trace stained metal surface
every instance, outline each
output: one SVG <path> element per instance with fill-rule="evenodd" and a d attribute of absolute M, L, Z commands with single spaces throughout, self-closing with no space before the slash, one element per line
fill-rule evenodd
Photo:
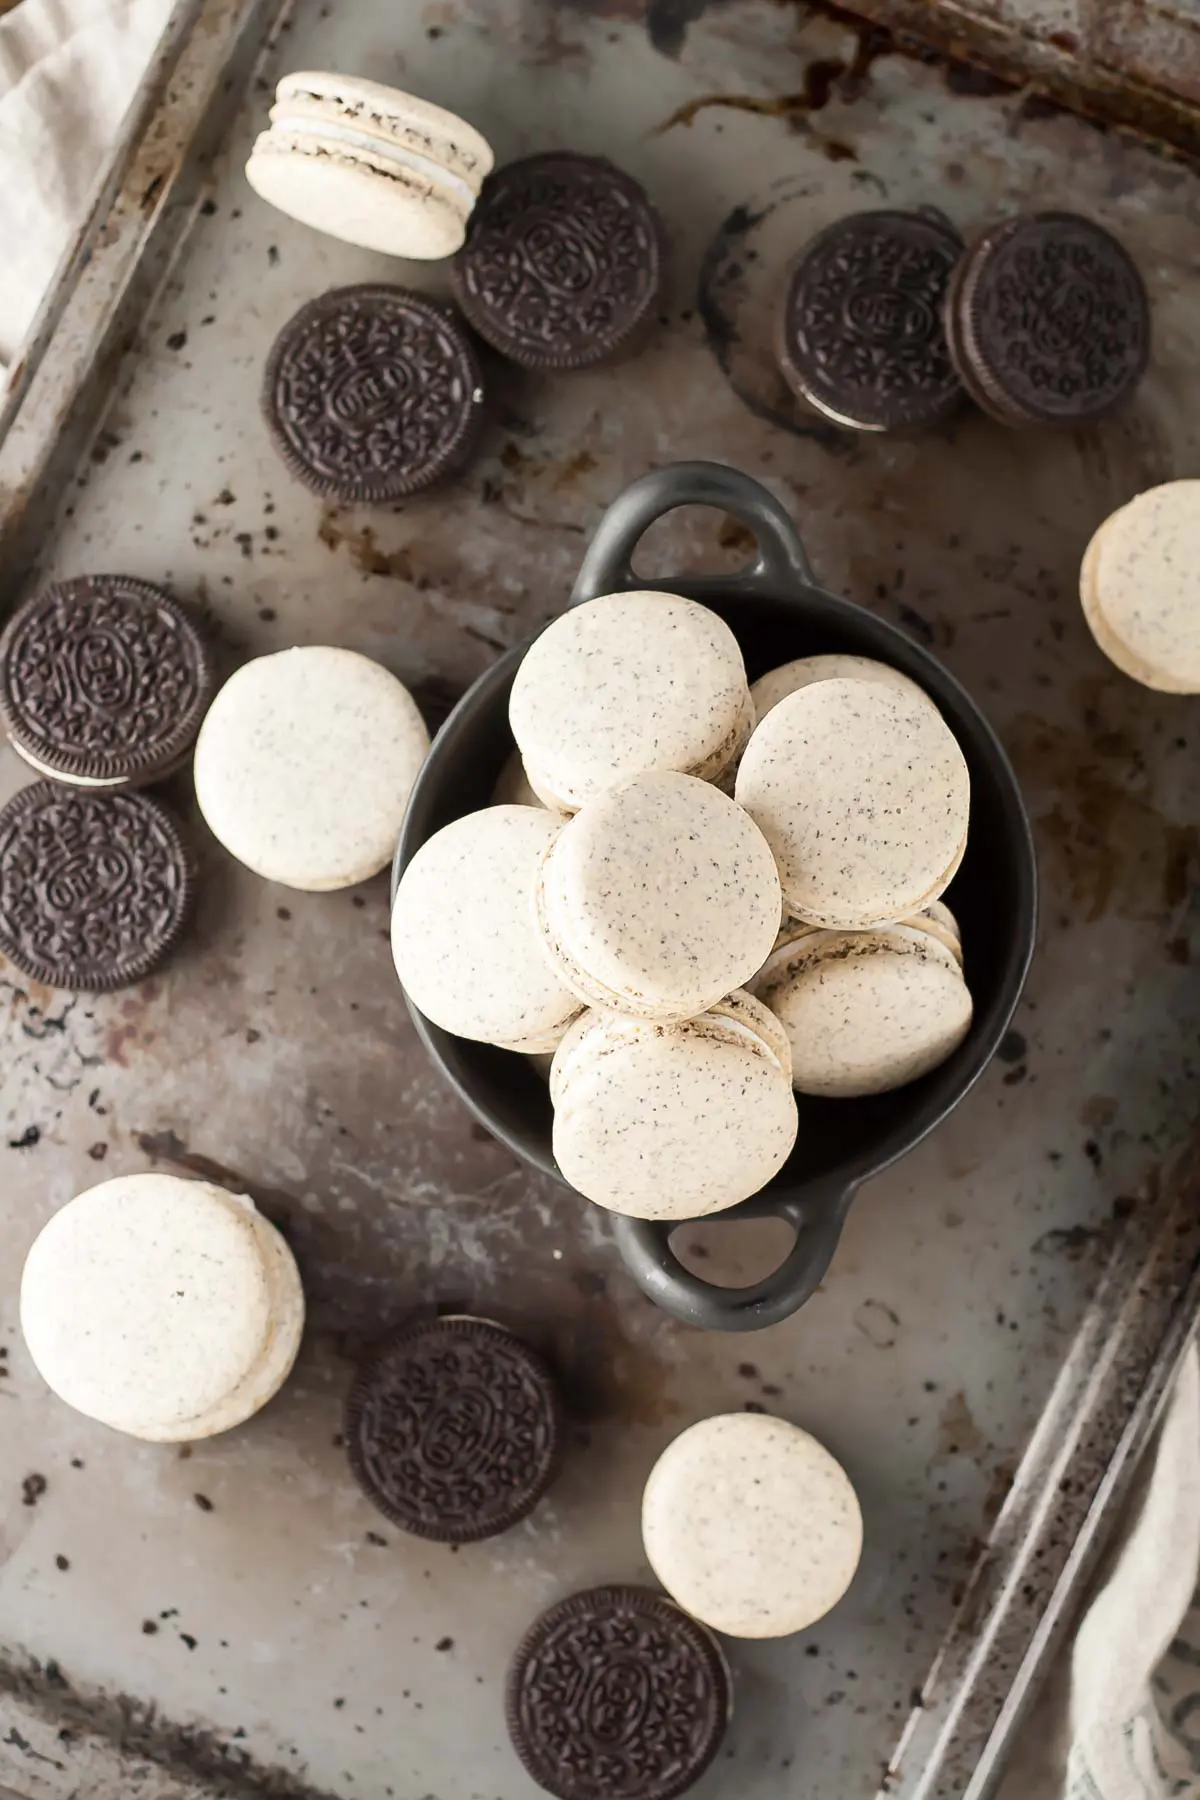
<path fill-rule="evenodd" d="M 236 112 L 209 57 L 192 122 L 231 107 L 230 135 L 209 170 L 181 155 L 161 192 L 200 198 L 187 244 L 113 379 L 107 416 L 64 492 L 48 445 L 81 436 L 88 406 L 52 354 L 32 371 L 57 397 L 10 432 L 27 472 L 4 520 L 9 592 L 30 553 L 44 575 L 114 567 L 170 582 L 208 607 L 228 660 L 297 641 L 340 641 L 382 658 L 437 710 L 502 649 L 565 603 L 586 537 L 606 502 L 639 471 L 677 457 L 719 457 L 767 480 L 800 521 L 817 577 L 929 641 L 982 702 L 1016 760 L 1037 824 L 1046 902 L 1040 956 L 1004 1055 L 947 1125 L 858 1198 L 828 1280 L 801 1316 L 740 1343 L 678 1328 L 635 1295 L 612 1254 L 604 1217 L 528 1174 L 471 1126 L 420 1056 L 389 966 L 384 880 L 350 895 L 291 895 L 236 870 L 205 837 L 184 781 L 175 784 L 204 859 L 201 911 L 190 945 L 161 976 L 105 1001 L 63 999 L 0 970 L 4 1024 L 0 1175 L 0 1781 L 30 1796 L 278 1793 L 528 1800 L 534 1793 L 505 1744 L 500 1679 L 511 1645 L 540 1606 L 588 1580 L 642 1576 L 637 1493 L 659 1447 L 696 1416 L 753 1403 L 797 1419 L 830 1443 L 863 1494 L 868 1548 L 848 1600 L 795 1641 L 732 1647 L 738 1700 L 728 1753 L 696 1792 L 705 1800 L 874 1794 L 917 1694 L 926 1704 L 891 1780 L 928 1795 L 957 1793 L 1065 1574 L 1049 1552 L 1010 1593 L 1004 1581 L 1048 1522 L 1046 1433 L 1076 1443 L 1067 1479 L 1101 1503 L 1114 1457 L 1168 1364 L 1193 1246 L 1173 1233 L 1165 1160 L 1189 1123 L 1195 1089 L 1196 704 L 1137 690 L 1092 648 L 1074 597 L 1079 554 L 1097 520 L 1143 485 L 1200 467 L 1193 389 L 1200 180 L 1068 118 L 1030 117 L 1020 98 L 955 94 L 940 66 L 883 54 L 852 84 L 818 71 L 855 53 L 846 28 L 747 0 L 681 22 L 507 0 L 384 12 L 301 0 L 268 66 L 362 69 L 460 108 L 493 138 L 500 160 L 555 143 L 607 152 L 646 182 L 672 228 L 675 270 L 658 337 L 634 364 L 565 380 L 536 379 L 488 365 L 493 420 L 479 461 L 452 489 L 376 515 L 321 507 L 275 461 L 253 400 L 267 346 L 292 309 L 330 284 L 389 275 L 440 288 L 445 272 L 389 264 L 305 232 L 256 202 L 239 171 L 267 102 L 261 82 Z M 855 441 L 794 413 L 766 349 L 770 300 L 788 255 L 831 217 L 876 201 L 938 204 L 967 232 L 1018 204 L 1070 204 L 1115 226 L 1139 260 L 1155 302 L 1156 364 L 1131 410 L 1100 430 L 1062 437 L 1008 435 L 970 414 L 926 440 Z M 250 1427 L 182 1454 L 123 1441 L 49 1401 L 22 1351 L 15 1313 L 20 1260 L 40 1223 L 75 1191 L 106 1174 L 154 1165 L 207 1173 L 252 1191 L 297 1246 L 314 1327 L 294 1382 Z M 337 1436 L 352 1350 L 411 1306 L 437 1300 L 508 1317 L 557 1356 L 572 1398 L 576 1437 L 561 1484 L 527 1527 L 457 1554 L 403 1540 L 356 1496 Z M 647 568 L 733 567 L 747 550 L 732 522 L 696 513 L 655 531 Z M 1053 1412 L 937 1682 L 925 1680 L 1051 1392 Z M 706 1268 L 749 1280 L 768 1248 L 712 1225 L 692 1241 Z M 1001 1606 L 990 1682 L 968 1668 L 974 1634 Z M 224 0 L 199 8 L 210 44 L 236 22 Z M 957 1705 L 972 1730 L 948 1759 L 938 1749 Z M 787 102 L 801 87 L 825 102 L 801 117 Z M 1067 1559 L 1092 1513 L 1065 1518 Z M 168 262 L 170 219 L 157 221 L 153 254 Z M 24 778 L 5 751 L 0 790 Z"/>

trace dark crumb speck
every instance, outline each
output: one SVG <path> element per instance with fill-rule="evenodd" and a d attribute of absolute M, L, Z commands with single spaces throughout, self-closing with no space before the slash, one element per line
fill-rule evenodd
<path fill-rule="evenodd" d="M 431 26 L 427 28 L 426 36 L 429 40 L 434 41 L 440 39 L 443 34 L 443 28 L 436 26 Z"/>
<path fill-rule="evenodd" d="M 285 906 L 277 906 L 276 915 L 278 919 L 285 922 L 291 919 L 292 915 L 290 910 Z"/>
<path fill-rule="evenodd" d="M 260 1031 L 254 1028 L 247 1028 L 245 1035 L 245 1040 L 248 1044 L 252 1045 L 260 1041 L 262 1035 Z"/>
<path fill-rule="evenodd" d="M 147 1619 L 142 1622 L 141 1631 L 146 1635 L 156 1635 L 159 1629 L 158 1623 L 151 1619 Z"/>
<path fill-rule="evenodd" d="M 760 1372 L 756 1365 L 749 1361 L 740 1363 L 737 1368 L 738 1375 L 745 1379 L 757 1379 Z"/>
<path fill-rule="evenodd" d="M 214 215 L 217 209 L 215 200 L 210 197 L 204 200 L 199 209 L 201 216 L 210 217 Z"/>
<path fill-rule="evenodd" d="M 46 1477 L 42 1474 L 34 1472 L 23 1478 L 22 1487 L 23 1504 L 27 1507 L 34 1507 L 40 1498 L 46 1493 L 48 1485 Z"/>
<path fill-rule="evenodd" d="M 276 609 L 269 607 L 264 607 L 259 610 L 258 616 L 260 621 L 269 623 L 274 622 L 277 616 Z"/>
<path fill-rule="evenodd" d="M 447 1636 L 439 1640 L 434 1647 L 436 1652 L 442 1653 L 450 1651 L 454 1648 L 454 1638 Z"/>
<path fill-rule="evenodd" d="M 73 1468 L 81 1470 L 85 1467 L 83 1460 L 78 1458 L 72 1458 L 69 1465 Z"/>
<path fill-rule="evenodd" d="M 89 1149 L 88 1154 L 91 1159 L 97 1161 L 102 1161 L 107 1154 L 108 1146 L 106 1142 L 95 1142 Z"/>
<path fill-rule="evenodd" d="M 214 1505 L 210 1498 L 202 1493 L 198 1492 L 194 1494 L 194 1502 L 200 1510 L 207 1513 L 214 1512 Z"/>
<path fill-rule="evenodd" d="M 767 1410 L 760 1402 L 753 1400 L 748 1400 L 743 1403 L 743 1410 L 749 1413 L 753 1413 L 764 1414 Z"/>
<path fill-rule="evenodd" d="M 926 1380 L 923 1384 L 924 1390 L 931 1393 L 936 1391 L 937 1387 L 937 1382 L 930 1380 Z"/>
<path fill-rule="evenodd" d="M 334 1699 L 333 1703 L 334 1709 L 340 1710 L 345 1707 L 345 1697 L 339 1697 Z"/>
<path fill-rule="evenodd" d="M 266 539 L 271 542 L 277 541 L 280 535 L 278 527 L 272 526 L 266 526 L 264 533 Z"/>
<path fill-rule="evenodd" d="M 25 1128 L 17 1138 L 8 1140 L 8 1148 L 19 1150 L 35 1147 L 40 1142 L 41 1132 L 39 1127 L 34 1123 Z"/>
<path fill-rule="evenodd" d="M 66 1572 L 70 1567 L 70 1560 L 64 1555 L 60 1553 L 55 1556 L 55 1564 L 57 1569 L 61 1572 Z"/>
<path fill-rule="evenodd" d="M 277 246 L 272 244 L 268 248 L 268 261 L 270 266 L 278 266 L 280 259 L 280 254 Z"/>
<path fill-rule="evenodd" d="M 218 505 L 225 506 L 234 504 L 235 500 L 235 496 L 228 487 L 224 487 L 217 496 L 214 503 Z"/>
<path fill-rule="evenodd" d="M 378 1533 L 372 1530 L 368 1530 L 365 1534 L 366 1543 L 378 1547 L 387 1547 L 388 1540 Z"/>
<path fill-rule="evenodd" d="M 166 347 L 170 350 L 176 352 L 181 351 L 187 344 L 187 335 L 185 331 L 179 331 L 168 336 L 166 340 Z"/>
<path fill-rule="evenodd" d="M 806 1646 L 805 1654 L 810 1657 L 815 1657 L 819 1655 L 819 1647 L 816 1643 Z"/>
<path fill-rule="evenodd" d="M 180 1635 L 181 1640 L 190 1651 L 194 1651 L 197 1646 L 197 1639 L 189 1633 L 181 1632 Z"/>

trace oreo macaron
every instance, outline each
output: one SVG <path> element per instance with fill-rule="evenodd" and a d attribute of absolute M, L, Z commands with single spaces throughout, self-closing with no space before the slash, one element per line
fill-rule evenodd
<path fill-rule="evenodd" d="M 162 588 L 129 575 L 87 575 L 55 583 L 20 604 L 0 635 L 0 711 L 15 752 L 41 775 L 83 788 L 112 790 L 159 780 L 187 758 L 212 694 L 215 672 L 209 644 L 187 610 Z"/>
<path fill-rule="evenodd" d="M 1094 221 L 1073 213 L 1049 211 L 1019 215 L 986 231 L 959 262 L 946 297 L 946 336 L 957 373 L 975 402 L 997 422 L 1013 427 L 1034 426 L 1082 427 L 1101 419 L 1129 395 L 1146 369 L 1150 346 L 1150 313 L 1145 287 L 1136 265 L 1119 241 Z"/>
<path fill-rule="evenodd" d="M 494 157 L 482 135 L 455 114 L 420 98 L 369 80 L 323 72 L 297 72 L 280 79 L 268 129 L 257 138 L 245 170 L 249 184 L 265 200 L 298 221 L 363 248 L 414 260 L 448 257 L 461 245 L 468 220 Z"/>
<path fill-rule="evenodd" d="M 969 770 L 955 737 L 927 697 L 877 680 L 839 678 L 813 682 L 779 702 L 756 729 L 739 765 L 735 797 L 757 823 L 775 855 L 786 907 L 792 917 L 831 928 L 858 930 L 906 918 L 940 896 L 956 872 L 966 848 L 970 798 Z"/>
<path fill-rule="evenodd" d="M 731 1712 L 731 1681 L 724 1655 L 713 1634 L 664 1596 L 639 1586 L 609 1585 L 575 1593 L 551 1606 L 529 1628 L 510 1664 L 506 1695 L 507 1724 L 514 1750 L 531 1778 L 559 1800 L 675 1800 L 695 1783 L 718 1755 Z"/>
<path fill-rule="evenodd" d="M 348 504 L 390 504 L 451 476 L 468 461 L 477 444 L 483 419 L 483 379 L 475 348 L 457 313 L 446 304 L 401 287 L 375 283 L 330 290 L 305 304 L 283 327 L 268 357 L 261 395 L 262 414 L 275 447 L 290 472 L 316 495 Z"/>
<path fill-rule="evenodd" d="M 348 1394 L 344 1435 L 351 1469 L 367 1497 L 398 1527 L 419 1537 L 446 1543 L 467 1543 L 499 1535 L 529 1516 L 552 1482 L 559 1466 L 563 1432 L 561 1406 L 552 1371 L 538 1354 L 499 1324 L 478 1318 L 449 1315 L 413 1321 L 376 1347 L 364 1362 Z"/>
<path fill-rule="evenodd" d="M 1081 566 L 1080 593 L 1084 617 L 1100 649 L 1122 672 L 1146 686 L 1166 693 L 1200 694 L 1200 478 L 1172 481 L 1140 493 L 1101 523 L 1089 543 Z"/>
<path fill-rule="evenodd" d="M 40 780 L 20 790 L 0 811 L 0 951 L 23 975 L 57 989 L 100 993 L 140 981 L 167 957 L 183 935 L 193 900 L 192 860 L 179 826 L 169 809 L 143 791 L 100 793 Z"/>
<path fill-rule="evenodd" d="M 732 993 L 698 1017 L 670 1025 L 657 1025 L 611 1013 L 587 1012 L 568 1031 L 554 1056 L 550 1073 L 554 1158 L 564 1179 L 587 1198 L 610 1210 L 643 1219 L 689 1219 L 723 1211 L 762 1189 L 786 1162 L 796 1140 L 799 1119 L 791 1084 L 790 1050 L 785 1028 L 765 1006 L 745 992 Z"/>
<path fill-rule="evenodd" d="M 616 360 L 638 347 L 655 318 L 664 277 L 665 247 L 660 221 L 642 186 L 603 157 L 551 151 L 508 164 L 487 179 L 452 271 L 455 296 L 472 327 L 504 357 L 528 369 L 566 372 Z"/>
<path fill-rule="evenodd" d="M 873 659 L 845 653 L 831 653 L 800 658 L 770 670 L 752 684 L 750 691 L 756 722 L 760 722 L 781 700 L 816 681 L 845 678 L 880 681 L 933 703 L 916 682 L 892 666 Z"/>
<path fill-rule="evenodd" d="M 531 785 L 547 806 L 568 814 L 627 778 L 654 771 L 675 771 L 710 781 L 719 780 L 734 763 L 749 737 L 753 716 L 742 653 L 731 630 L 715 613 L 690 599 L 662 592 L 634 591 L 603 596 L 567 609 L 536 638 L 519 666 L 510 695 L 509 720 Z"/>
<path fill-rule="evenodd" d="M 913 430 L 940 422 L 963 401 L 963 389 L 948 352 L 942 312 L 950 277 L 964 250 L 961 238 L 942 214 L 930 211 L 875 210 L 852 214 L 826 227 L 803 249 L 789 273 L 776 324 L 776 352 L 786 380 L 799 397 L 839 424 L 865 432 Z"/>

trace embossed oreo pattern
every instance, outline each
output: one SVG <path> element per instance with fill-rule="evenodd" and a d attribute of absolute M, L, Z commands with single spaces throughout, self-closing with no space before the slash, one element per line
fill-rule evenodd
<path fill-rule="evenodd" d="M 946 289 L 963 245 L 948 224 L 914 213 L 875 211 L 843 218 L 820 233 L 798 260 L 788 283 L 778 330 L 777 350 L 786 378 L 799 395 L 839 421 L 866 430 L 887 430 L 932 423 L 951 412 L 963 394 L 949 357 L 942 317 Z"/>
<path fill-rule="evenodd" d="M 183 609 L 167 593 L 148 583 L 122 575 L 96 575 L 58 583 L 21 605 L 0 637 L 0 703 L 13 741 L 47 771 L 70 777 L 114 781 L 145 779 L 166 771 L 184 755 L 195 736 L 212 693 L 213 668 L 208 646 Z"/>
<path fill-rule="evenodd" d="M 189 862 L 179 830 L 167 809 L 144 793 L 93 794 L 41 781 L 20 791 L 0 812 L 0 949 L 25 975 L 54 987 L 93 992 L 107 991 L 140 980 L 171 950 L 183 930 L 192 897 Z"/>
<path fill-rule="evenodd" d="M 1021 216 L 985 236 L 972 250 L 951 295 L 951 342 L 964 378 L 988 410 L 1008 423 L 1084 424 L 1102 416 L 1127 395 L 1143 374 L 1149 355 L 1150 324 L 1148 304 L 1140 273 L 1120 243 L 1094 222 L 1065 212 Z"/>
<path fill-rule="evenodd" d="M 603 1587 L 572 1595 L 537 1619 L 517 1651 L 508 1678 L 507 1715 L 514 1748 L 532 1777 L 560 1800 L 672 1800 L 697 1780 L 719 1750 L 729 1714 L 729 1681 L 722 1655 L 710 1634 L 662 1596 L 637 1587 Z"/>
<path fill-rule="evenodd" d="M 468 227 L 467 242 L 454 263 L 454 288 L 465 315 L 478 333 L 508 358 L 529 368 L 576 369 L 605 360 L 627 346 L 651 317 L 663 276 L 663 242 L 657 217 L 641 185 L 604 159 L 568 153 L 537 155 L 509 165 L 487 180 Z"/>
<path fill-rule="evenodd" d="M 277 447 L 291 471 L 314 492 L 352 502 L 385 503 L 428 487 L 463 464 L 473 448 L 483 418 L 482 376 L 470 338 L 451 309 L 400 287 L 369 284 L 330 291 L 304 306 L 283 329 L 269 356 L 263 390 L 263 412 Z"/>
<path fill-rule="evenodd" d="M 556 1472 L 561 1436 L 559 1405 L 550 1373 L 534 1352 L 499 1326 L 479 1319 L 446 1318 L 410 1325 L 390 1340 L 361 1373 L 347 1401 L 346 1439 L 351 1466 L 369 1498 L 402 1529 L 440 1542 L 469 1542 L 507 1530 L 532 1510 Z"/>

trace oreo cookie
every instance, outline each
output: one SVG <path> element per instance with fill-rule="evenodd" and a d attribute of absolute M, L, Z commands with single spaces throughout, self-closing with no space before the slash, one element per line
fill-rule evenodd
<path fill-rule="evenodd" d="M 142 791 L 100 794 L 43 781 L 19 791 L 0 811 L 0 950 L 24 975 L 52 987 L 89 992 L 105 992 L 139 981 L 165 958 L 181 937 L 191 905 L 193 886 L 190 861 L 179 827 L 166 807 Z"/>
<path fill-rule="evenodd" d="M 562 1441 L 561 1407 L 551 1373 L 539 1356 L 500 1325 L 474 1318 L 444 1317 L 411 1323 L 374 1352 L 354 1383 L 347 1400 L 345 1433 L 350 1466 L 368 1498 L 397 1526 L 420 1537 L 451 1544 L 481 1540 L 508 1530 L 531 1512 L 557 1473 Z"/>
<path fill-rule="evenodd" d="M 665 247 L 661 223 L 642 186 L 603 157 L 555 151 L 509 164 L 486 180 L 453 268 L 453 288 L 464 315 L 478 334 L 508 359 L 530 370 L 574 371 L 613 360 L 637 347 L 656 315 L 664 275 Z"/>
<path fill-rule="evenodd" d="M 536 1621 L 518 1647 L 508 1675 L 506 1705 L 509 1732 L 516 1753 L 532 1778 L 560 1800 L 675 1800 L 700 1777 L 719 1751 L 730 1714 L 730 1681 L 724 1658 L 713 1636 L 663 1596 L 637 1586 L 607 1586 L 580 1592 L 553 1606 Z"/>
<path fill-rule="evenodd" d="M 851 215 L 825 228 L 805 248 L 790 270 L 776 324 L 776 352 L 784 376 L 797 396 L 843 426 L 866 432 L 905 431 L 930 426 L 947 417 L 964 399 L 947 346 L 942 312 L 951 275 L 963 252 L 962 239 L 939 213 L 878 210 Z"/>
<path fill-rule="evenodd" d="M 1071 213 L 1047 212 L 1018 216 L 986 232 L 960 263 L 947 297 L 946 324 L 951 356 L 965 387 L 979 406 L 1000 423 L 1011 426 L 1085 427 L 1106 415 L 1130 394 L 1146 369 L 1150 346 L 1150 307 L 1140 273 L 1122 245 L 1097 223 Z"/>
<path fill-rule="evenodd" d="M 184 608 L 161 588 L 127 575 L 88 575 L 57 583 L 21 604 L 0 636 L 0 710 L 15 751 L 41 774 L 79 786 L 113 789 L 162 778 L 186 759 L 214 690 L 214 665 L 209 646 Z"/>
<path fill-rule="evenodd" d="M 398 286 L 366 284 L 329 291 L 302 307 L 285 326 L 269 354 L 262 393 L 262 410 L 273 441 L 289 470 L 314 493 L 349 504 L 387 504 L 434 485 L 465 465 L 477 443 L 484 415 L 483 377 L 471 338 L 453 308 Z"/>

